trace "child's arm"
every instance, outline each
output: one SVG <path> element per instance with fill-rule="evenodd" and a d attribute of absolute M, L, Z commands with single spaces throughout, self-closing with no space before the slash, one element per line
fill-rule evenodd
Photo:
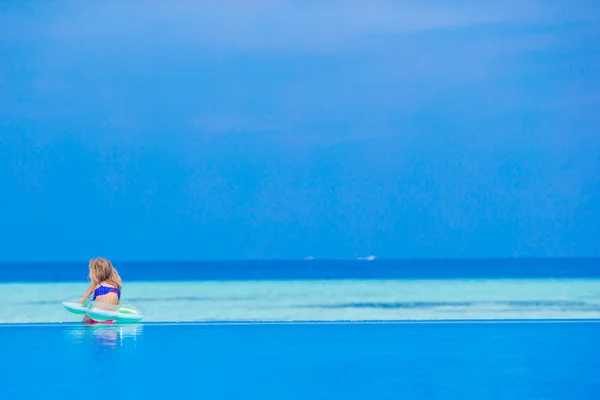
<path fill-rule="evenodd" d="M 92 294 L 94 290 L 96 285 L 92 282 L 88 288 L 85 292 L 80 299 L 80 302 L 82 302 L 86 299 Z"/>

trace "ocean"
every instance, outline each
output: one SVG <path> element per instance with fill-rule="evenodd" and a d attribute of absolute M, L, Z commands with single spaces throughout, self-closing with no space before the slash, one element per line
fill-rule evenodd
<path fill-rule="evenodd" d="M 387 260 L 188 262 L 115 263 L 124 281 L 123 300 L 135 304 L 145 315 L 141 323 L 109 326 L 86 326 L 60 306 L 63 300 L 80 296 L 86 288 L 87 263 L 23 264 L 0 264 L 0 398 L 73 398 L 85 395 L 116 395 L 128 398 L 299 398 L 556 399 L 600 399 L 599 351 L 600 323 L 600 259 L 510 260 Z"/>
<path fill-rule="evenodd" d="M 533 260 L 510 259 L 506 260 L 469 260 L 275 261 L 115 263 L 124 282 L 122 300 L 131 302 L 144 313 L 144 322 L 285 321 L 462 320 L 487 319 L 592 319 L 600 318 L 600 259 L 567 259 Z M 78 298 L 87 288 L 87 262 L 47 264 L 7 264 L 0 266 L 0 303 L 7 306 L 0 309 L 0 323 L 23 323 L 76 322 L 81 318 L 67 312 L 59 304 L 66 299 Z"/>

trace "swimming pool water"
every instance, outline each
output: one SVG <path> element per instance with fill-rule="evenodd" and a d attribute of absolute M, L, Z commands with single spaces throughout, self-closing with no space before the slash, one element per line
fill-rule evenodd
<path fill-rule="evenodd" d="M 592 321 L 530 322 L 393 323 L 175 324 L 148 324 L 106 327 L 86 327 L 79 324 L 21 325 L 0 325 L 0 399 L 52 399 L 117 397 L 129 399 L 172 398 L 349 399 L 591 399 L 600 398 L 600 323 Z"/>

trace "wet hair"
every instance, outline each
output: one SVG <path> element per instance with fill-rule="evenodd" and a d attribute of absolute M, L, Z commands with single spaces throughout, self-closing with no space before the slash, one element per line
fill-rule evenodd
<path fill-rule="evenodd" d="M 91 259 L 89 266 L 89 277 L 92 282 L 96 284 L 100 284 L 102 282 L 106 282 L 110 283 L 120 289 L 122 289 L 122 282 L 120 277 L 117 271 L 109 260 L 100 257 L 100 258 Z"/>

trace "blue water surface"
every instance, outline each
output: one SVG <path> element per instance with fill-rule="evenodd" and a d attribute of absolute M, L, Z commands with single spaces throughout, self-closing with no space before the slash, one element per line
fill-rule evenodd
<path fill-rule="evenodd" d="M 0 365 L 0 399 L 139 398 L 155 398 L 364 399 L 600 399 L 600 323 L 580 321 L 572 322 L 361 323 L 349 324 L 152 324 L 105 327 L 76 325 L 0 325 L 0 351 L 3 361 Z"/>
<path fill-rule="evenodd" d="M 226 281 L 249 280 L 301 280 L 324 279 L 488 279 L 511 278 L 600 278 L 600 258 L 565 258 L 531 259 L 512 258 L 510 259 L 414 259 L 361 261 L 363 260 L 274 260 L 169 262 L 113 262 L 125 282 L 138 281 L 204 281 L 213 280 Z M 47 263 L 8 263 L 0 264 L 0 282 L 77 282 L 87 279 L 87 262 L 81 262 Z"/>

